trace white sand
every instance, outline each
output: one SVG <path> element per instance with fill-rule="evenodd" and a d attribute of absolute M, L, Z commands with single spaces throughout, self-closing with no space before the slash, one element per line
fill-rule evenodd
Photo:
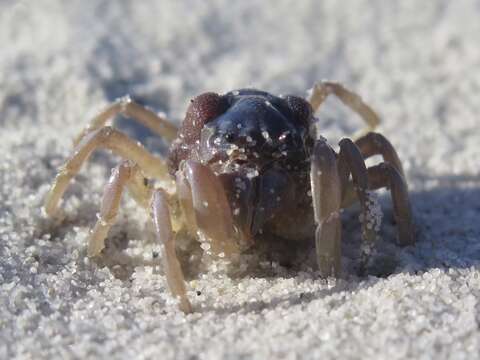
<path fill-rule="evenodd" d="M 205 2 L 140 1 L 126 5 L 105 1 L 3 1 L 0 6 L 0 281 L 0 358 L 98 358 L 223 359 L 452 358 L 477 358 L 480 351 L 480 129 L 480 21 L 480 8 L 476 0 L 438 1 L 317 1 L 233 2 L 222 0 Z M 338 282 L 323 283 L 312 269 L 267 268 L 237 279 L 212 275 L 198 276 L 188 284 L 196 314 L 185 316 L 173 305 L 160 265 L 161 258 L 152 258 L 152 252 L 159 250 L 142 214 L 129 199 L 109 239 L 128 248 L 111 251 L 103 260 L 109 267 L 86 259 L 86 236 L 95 219 L 104 182 L 116 159 L 103 153 L 94 157 L 69 190 L 64 205 L 66 219 L 58 226 L 40 216 L 41 203 L 58 167 L 70 152 L 72 139 L 94 111 L 116 97 L 127 93 L 176 119 L 181 118 L 190 97 L 206 90 L 222 91 L 251 85 L 274 92 L 300 94 L 321 78 L 336 79 L 359 91 L 383 116 L 382 132 L 391 139 L 405 163 L 419 234 L 417 247 L 402 249 L 392 245 L 395 229 L 391 222 L 391 204 L 385 193 L 380 196 L 385 215 L 378 255 L 391 265 L 380 266 L 380 276 L 359 277 L 347 272 Z M 323 134 L 334 144 L 342 134 L 350 134 L 362 125 L 356 116 L 342 109 L 337 101 L 330 101 L 322 114 Z M 358 238 L 357 212 L 345 212 L 345 240 Z M 148 139 L 138 128 L 123 127 L 157 148 L 162 144 Z"/>

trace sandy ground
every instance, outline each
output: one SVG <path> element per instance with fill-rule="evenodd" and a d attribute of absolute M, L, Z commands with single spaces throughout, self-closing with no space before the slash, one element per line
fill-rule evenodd
<path fill-rule="evenodd" d="M 0 2 L 0 296 L 0 358 L 74 358 L 253 359 L 419 358 L 456 359 L 477 358 L 480 351 L 480 119 L 480 48 L 478 44 L 480 8 L 477 1 L 297 1 L 143 1 L 135 2 L 83 1 L 4 1 Z M 348 271 L 337 281 L 321 282 L 315 270 L 305 266 L 293 270 L 265 263 L 256 272 L 236 278 L 212 274 L 196 275 L 188 282 L 189 292 L 196 312 L 188 317 L 178 312 L 166 287 L 157 245 L 143 215 L 129 198 L 110 237 L 112 250 L 99 261 L 86 260 L 86 237 L 93 223 L 109 168 L 119 161 L 106 153 L 100 153 L 84 168 L 68 192 L 64 203 L 65 219 L 59 225 L 41 216 L 42 201 L 57 170 L 71 150 L 71 139 L 100 107 L 126 93 L 175 119 L 181 119 L 190 98 L 206 90 L 223 91 L 252 85 L 272 92 L 302 95 L 317 80 L 325 78 L 338 80 L 359 92 L 383 116 L 381 131 L 392 140 L 404 162 L 418 228 L 418 246 L 402 249 L 392 244 L 395 234 L 389 197 L 380 192 L 384 215 L 377 269 L 362 277 Z M 332 99 L 320 115 L 323 134 L 335 145 L 341 136 L 351 134 L 362 125 L 359 119 Z M 344 214 L 344 241 L 354 244 L 359 232 L 356 209 Z M 124 123 L 119 126 L 155 150 L 166 146 L 140 129 Z"/>

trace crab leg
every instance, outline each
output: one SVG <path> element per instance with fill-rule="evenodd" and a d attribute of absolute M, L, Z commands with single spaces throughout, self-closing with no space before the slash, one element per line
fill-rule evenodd
<path fill-rule="evenodd" d="M 111 176 L 105 188 L 100 211 L 98 214 L 98 219 L 90 235 L 89 240 L 87 253 L 89 257 L 98 256 L 104 247 L 104 242 L 109 230 L 114 223 L 120 206 L 121 198 L 125 187 L 127 185 L 137 202 L 144 207 L 148 209 L 148 202 L 147 198 L 150 199 L 151 193 L 151 189 L 143 181 L 143 176 L 141 175 L 139 167 L 130 161 L 126 161 L 112 169 Z"/>
<path fill-rule="evenodd" d="M 176 186 L 178 201 L 185 220 L 185 224 L 191 236 L 196 236 L 198 229 L 197 221 L 193 204 L 192 193 L 191 188 L 187 180 L 183 171 L 178 171 L 176 175 Z"/>
<path fill-rule="evenodd" d="M 380 121 L 379 117 L 373 109 L 363 101 L 361 97 L 355 93 L 349 90 L 339 83 L 326 81 L 322 81 L 315 84 L 307 99 L 315 112 L 316 112 L 329 95 L 333 94 L 339 98 L 345 105 L 361 116 L 367 125 L 367 129 L 361 131 L 360 135 L 374 130 L 379 125 Z"/>
<path fill-rule="evenodd" d="M 412 245 L 415 243 L 415 231 L 412 216 L 411 206 L 409 199 L 407 186 L 405 180 L 396 167 L 389 163 L 381 163 L 381 164 L 368 168 L 368 172 L 371 189 L 378 189 L 384 187 L 390 188 L 393 205 L 394 215 L 398 229 L 398 238 L 399 244 L 403 246 Z"/>
<path fill-rule="evenodd" d="M 183 273 L 179 262 L 176 255 L 174 238 L 168 205 L 168 198 L 166 193 L 162 189 L 157 190 L 152 194 L 152 188 L 146 184 L 138 166 L 130 161 L 124 161 L 123 163 L 114 168 L 108 184 L 105 189 L 100 212 L 98 216 L 98 220 L 91 234 L 87 251 L 89 257 L 98 256 L 104 247 L 104 241 L 117 216 L 123 191 L 126 185 L 138 204 L 148 210 L 151 202 L 151 216 L 154 223 L 157 236 L 160 242 L 164 245 L 165 253 L 164 263 L 167 280 L 169 287 L 174 295 L 180 298 L 180 308 L 183 312 L 188 313 L 192 311 L 191 306 L 187 297 Z"/>
<path fill-rule="evenodd" d="M 163 160 L 151 154 L 139 144 L 133 141 L 121 132 L 110 127 L 104 127 L 86 135 L 74 150 L 72 155 L 62 167 L 58 173 L 46 200 L 44 208 L 46 213 L 51 216 L 55 213 L 58 203 L 66 190 L 70 181 L 79 171 L 82 165 L 89 157 L 94 150 L 98 148 L 105 148 L 110 150 L 124 158 L 131 160 L 139 165 L 148 176 L 154 178 L 167 178 L 167 166 Z"/>
<path fill-rule="evenodd" d="M 157 134 L 163 137 L 169 141 L 175 139 L 178 130 L 176 126 L 163 117 L 134 101 L 128 96 L 116 100 L 108 106 L 91 120 L 90 122 L 74 141 L 74 144 L 77 145 L 85 135 L 93 131 L 101 128 L 105 126 L 108 120 L 120 114 L 130 117 L 148 128 Z"/>
<path fill-rule="evenodd" d="M 211 243 L 211 250 L 216 255 L 222 256 L 222 252 L 226 258 L 230 258 L 234 255 L 239 253 L 239 249 L 237 244 L 234 239 L 234 232 L 233 221 L 230 207 L 224 190 L 220 181 L 210 168 L 195 161 L 190 160 L 185 163 L 185 169 L 186 179 L 191 189 L 191 197 L 197 225 L 199 230 L 204 233 Z"/>
<path fill-rule="evenodd" d="M 317 223 L 316 235 L 316 249 L 319 268 L 322 277 L 338 276 L 341 269 L 341 222 L 340 218 L 341 188 L 341 184 L 337 168 L 337 164 L 334 152 L 324 141 L 318 140 L 315 144 L 311 159 L 311 171 L 310 175 L 314 209 L 315 222 Z"/>
<path fill-rule="evenodd" d="M 374 155 L 382 155 L 384 161 L 389 163 L 394 166 L 401 176 L 405 178 L 403 168 L 400 160 L 394 148 L 390 142 L 382 135 L 378 133 L 371 132 L 356 140 L 355 143 L 360 150 L 364 158 L 367 158 Z"/>
<path fill-rule="evenodd" d="M 342 200 L 349 185 L 349 181 L 350 173 L 352 176 L 353 186 L 360 203 L 362 214 L 362 235 L 363 241 L 367 244 L 373 244 L 376 238 L 376 233 L 373 225 L 371 221 L 369 223 L 370 214 L 368 193 L 369 189 L 368 172 L 361 154 L 356 145 L 349 139 L 342 139 L 339 144 L 340 145 L 340 149 L 338 161 L 338 168 L 342 185 Z"/>
<path fill-rule="evenodd" d="M 170 216 L 170 212 L 168 206 L 167 195 L 163 190 L 159 189 L 153 193 L 151 207 L 152 211 L 151 215 L 153 220 L 158 241 L 163 244 L 165 253 L 164 262 L 166 276 L 168 285 L 173 295 L 179 299 L 179 304 L 180 310 L 187 314 L 192 312 L 191 305 L 187 296 L 185 282 L 183 272 L 175 250 L 175 241 Z"/>

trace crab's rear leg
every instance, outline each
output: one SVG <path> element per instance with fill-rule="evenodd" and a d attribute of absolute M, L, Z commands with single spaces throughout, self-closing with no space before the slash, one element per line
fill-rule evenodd
<path fill-rule="evenodd" d="M 355 141 L 364 158 L 376 155 L 382 155 L 384 163 L 375 166 L 368 169 L 370 185 L 371 189 L 378 189 L 384 187 L 390 188 L 394 211 L 394 215 L 396 220 L 399 234 L 398 238 L 401 245 L 411 245 L 415 243 L 415 232 L 411 208 L 408 191 L 408 187 L 404 173 L 403 167 L 395 149 L 386 137 L 378 133 L 369 133 Z"/>
<path fill-rule="evenodd" d="M 124 158 L 131 160 L 140 166 L 147 176 L 158 179 L 164 179 L 168 177 L 167 167 L 165 162 L 161 159 L 149 153 L 146 149 L 136 142 L 133 141 L 121 132 L 110 127 L 104 127 L 90 133 L 84 137 L 74 150 L 72 155 L 62 167 L 57 175 L 50 191 L 47 196 L 44 208 L 46 213 L 51 216 L 55 213 L 57 206 L 68 186 L 70 181 L 79 171 L 82 165 L 89 157 L 94 150 L 98 148 L 105 148 L 110 150 Z"/>
<path fill-rule="evenodd" d="M 389 163 L 394 166 L 401 176 L 405 178 L 403 167 L 396 151 L 393 146 L 386 137 L 381 134 L 373 132 L 371 132 L 357 139 L 355 143 L 360 150 L 364 158 L 367 158 L 376 155 L 381 155 L 384 161 Z"/>
<path fill-rule="evenodd" d="M 390 189 L 391 193 L 395 219 L 398 229 L 398 243 L 403 246 L 415 244 L 415 231 L 412 212 L 408 192 L 407 185 L 404 179 L 395 167 L 388 163 L 381 163 L 381 164 L 368 168 L 368 173 L 370 185 L 370 190 L 374 190 L 384 188 Z M 358 200 L 354 183 L 350 181 L 345 190 L 342 200 L 342 209 L 350 206 Z"/>
<path fill-rule="evenodd" d="M 109 105 L 92 119 L 89 123 L 74 141 L 74 145 L 78 144 L 85 135 L 100 128 L 104 127 L 109 120 L 120 114 L 130 117 L 137 121 L 168 141 L 171 141 L 175 139 L 178 130 L 176 126 L 171 123 L 165 118 L 132 100 L 129 96 L 126 96 L 118 99 Z"/>
<path fill-rule="evenodd" d="M 379 125 L 380 121 L 379 117 L 373 109 L 369 105 L 364 102 L 360 96 L 336 82 L 322 81 L 314 85 L 307 99 L 315 112 L 319 109 L 328 96 L 332 94 L 339 98 L 345 105 L 361 116 L 367 125 L 367 129 L 363 130 L 353 137 L 357 138 L 364 134 L 374 130 Z"/>
<path fill-rule="evenodd" d="M 382 163 L 378 165 L 370 167 L 368 171 L 371 189 L 378 189 L 384 187 L 390 189 L 393 205 L 394 215 L 398 230 L 398 243 L 403 246 L 413 245 L 415 242 L 415 230 L 410 202 L 409 198 L 407 185 L 404 178 L 395 166 L 389 163 Z"/>
<path fill-rule="evenodd" d="M 361 210 L 362 236 L 365 246 L 363 247 L 364 251 L 362 254 L 362 265 L 365 265 L 368 260 L 368 255 L 369 249 L 373 247 L 377 235 L 376 228 L 375 219 L 371 219 L 371 212 L 370 208 L 371 202 L 369 196 L 369 179 L 367 169 L 361 153 L 357 146 L 349 139 L 342 139 L 339 144 L 340 150 L 338 160 L 338 166 L 342 188 L 342 200 L 347 192 L 353 190 L 349 187 L 353 184 L 353 189 L 360 203 Z M 352 175 L 352 183 L 349 182 L 350 174 Z"/>
<path fill-rule="evenodd" d="M 186 293 L 185 281 L 181 265 L 176 254 L 174 232 L 173 234 L 167 195 L 163 190 L 159 189 L 154 191 L 151 204 L 152 212 L 152 217 L 155 227 L 156 234 L 159 242 L 163 244 L 165 253 L 164 262 L 166 276 L 169 287 L 174 296 L 179 299 L 179 306 L 182 311 L 186 313 L 191 313 L 192 309 Z"/>
<path fill-rule="evenodd" d="M 192 160 L 187 160 L 183 169 L 185 178 L 177 181 L 177 186 L 181 182 L 182 191 L 187 192 L 184 196 L 184 211 L 187 219 L 195 215 L 195 223 L 190 225 L 197 228 L 210 241 L 212 254 L 222 257 L 223 255 L 228 259 L 239 253 L 239 247 L 235 240 L 234 228 L 232 214 L 229 203 L 220 179 L 213 172 L 209 167 Z M 187 193 L 190 188 L 190 194 Z M 189 204 L 191 200 L 191 207 Z"/>
<path fill-rule="evenodd" d="M 325 141 L 318 140 L 313 149 L 311 160 L 311 182 L 314 210 L 315 221 L 317 225 L 316 234 L 316 249 L 319 268 L 322 277 L 339 276 L 341 269 L 341 225 L 340 214 L 341 192 L 341 184 L 337 167 L 337 163 L 334 152 Z"/>

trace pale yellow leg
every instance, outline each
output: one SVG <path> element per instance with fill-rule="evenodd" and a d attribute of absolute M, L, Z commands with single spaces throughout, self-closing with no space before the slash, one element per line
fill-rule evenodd
<path fill-rule="evenodd" d="M 46 199 L 44 209 L 47 214 L 51 216 L 55 213 L 59 202 L 68 186 L 69 182 L 79 171 L 82 165 L 89 157 L 94 150 L 98 148 L 105 148 L 110 150 L 124 158 L 132 161 L 137 164 L 144 171 L 146 176 L 158 179 L 166 179 L 168 176 L 167 166 L 164 160 L 154 156 L 147 151 L 142 145 L 133 141 L 121 132 L 110 127 L 104 127 L 86 135 L 74 150 L 72 155 L 61 168 Z"/>
<path fill-rule="evenodd" d="M 175 139 L 178 130 L 176 126 L 163 117 L 143 106 L 133 101 L 129 96 L 118 99 L 108 106 L 91 120 L 90 122 L 74 141 L 76 146 L 86 134 L 101 128 L 105 126 L 109 120 L 120 114 L 127 116 L 137 121 L 165 139 L 171 141 Z"/>
<path fill-rule="evenodd" d="M 192 313 L 192 308 L 186 293 L 185 281 L 182 269 L 176 253 L 174 233 L 173 233 L 168 202 L 168 196 L 165 191 L 159 189 L 154 191 L 151 204 L 151 214 L 155 227 L 158 240 L 164 247 L 164 263 L 166 276 L 169 287 L 173 295 L 179 299 L 179 308 L 185 313 Z"/>
<path fill-rule="evenodd" d="M 336 82 L 322 81 L 315 84 L 310 93 L 307 99 L 315 112 L 316 112 L 329 95 L 333 94 L 337 97 L 348 107 L 355 112 L 360 115 L 367 125 L 367 128 L 352 137 L 357 138 L 375 129 L 379 125 L 380 121 L 379 117 L 373 109 L 363 101 L 360 96 Z"/>
<path fill-rule="evenodd" d="M 127 187 L 137 203 L 149 212 L 154 223 L 157 236 L 164 248 L 166 254 L 163 258 L 168 285 L 174 296 L 178 297 L 180 301 L 179 307 L 183 312 L 188 313 L 192 311 L 191 306 L 186 294 L 185 282 L 182 269 L 176 254 L 174 236 L 168 203 L 170 198 L 164 190 L 160 189 L 154 190 L 146 181 L 138 166 L 130 161 L 125 161 L 113 169 L 112 174 L 104 192 L 101 209 L 98 215 L 98 220 L 90 235 L 88 247 L 88 257 L 98 256 L 104 247 L 104 242 L 109 230 L 115 221 L 120 204 L 123 191 Z"/>
<path fill-rule="evenodd" d="M 138 166 L 130 161 L 125 161 L 112 170 L 112 174 L 104 190 L 102 202 L 97 222 L 92 231 L 89 238 L 88 248 L 87 252 L 89 257 L 98 256 L 103 249 L 105 240 L 110 229 L 116 219 L 121 199 L 125 186 L 127 186 L 135 199 L 140 205 L 147 209 L 152 190 L 144 181 L 144 178 Z"/>
<path fill-rule="evenodd" d="M 181 211 L 185 220 L 185 224 L 191 236 L 197 236 L 198 227 L 195 212 L 193 205 L 192 192 L 191 187 L 188 182 L 183 171 L 178 171 L 176 175 L 176 192 Z"/>

